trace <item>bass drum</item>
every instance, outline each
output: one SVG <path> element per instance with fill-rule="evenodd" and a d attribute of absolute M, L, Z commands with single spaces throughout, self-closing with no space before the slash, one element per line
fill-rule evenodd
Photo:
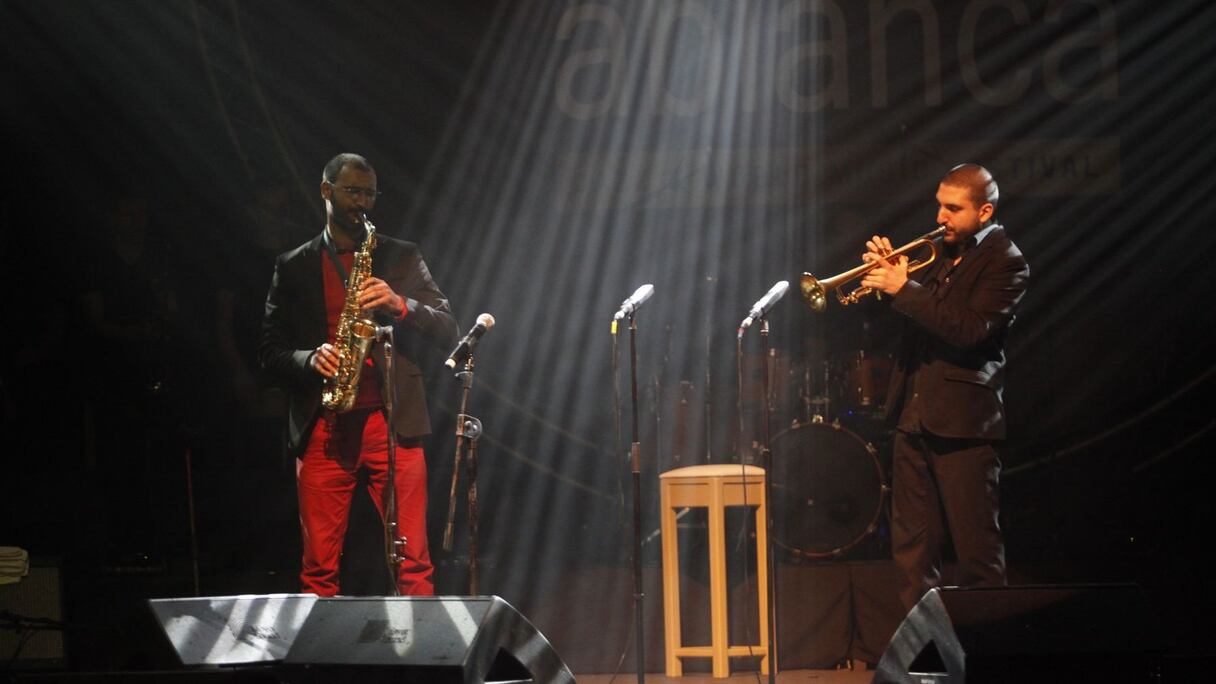
<path fill-rule="evenodd" d="M 888 491 L 883 470 L 874 447 L 837 423 L 801 423 L 777 434 L 772 441 L 773 542 L 798 557 L 814 559 L 831 558 L 843 555 L 875 531 L 882 513 Z"/>

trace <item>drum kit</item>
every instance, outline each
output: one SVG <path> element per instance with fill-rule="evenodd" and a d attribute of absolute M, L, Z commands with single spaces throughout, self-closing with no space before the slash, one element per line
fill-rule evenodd
<path fill-rule="evenodd" d="M 856 350 L 816 365 L 794 364 L 781 352 L 771 352 L 767 363 L 770 380 L 769 404 L 776 424 L 786 425 L 772 437 L 773 542 L 796 560 L 830 559 L 845 556 L 864 543 L 880 544 L 877 533 L 884 522 L 889 488 L 880 450 L 873 445 L 887 441 L 881 417 L 891 366 L 891 357 Z M 745 359 L 745 375 L 755 377 L 764 371 L 764 363 L 750 356 Z M 744 405 L 760 400 L 757 391 L 744 396 Z"/>
<path fill-rule="evenodd" d="M 889 487 L 881 456 L 890 450 L 873 446 L 889 439 L 881 417 L 893 362 L 890 356 L 856 350 L 821 363 L 816 373 L 809 365 L 798 372 L 774 363 L 768 368 L 771 388 L 798 387 L 797 415 L 771 441 L 773 542 L 795 559 L 825 559 L 845 556 L 867 540 L 881 542 L 880 527 L 886 518 Z M 854 304 L 877 292 L 862 285 L 846 293 L 843 287 L 862 278 L 879 264 L 871 260 L 830 278 L 820 279 L 803 272 L 799 291 L 813 312 L 822 313 L 827 307 L 829 293 L 834 293 L 842 307 Z M 907 261 L 909 274 L 929 266 L 939 255 L 935 242 L 946 230 L 941 226 L 896 249 L 883 252 L 886 259 L 917 254 L 922 258 Z M 783 405 L 790 405 L 788 396 L 772 395 L 767 398 L 773 415 L 779 415 Z M 791 373 L 799 379 L 783 382 L 782 373 Z"/>

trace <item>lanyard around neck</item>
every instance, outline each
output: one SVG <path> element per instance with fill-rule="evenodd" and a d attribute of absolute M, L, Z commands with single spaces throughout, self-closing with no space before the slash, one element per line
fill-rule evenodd
<path fill-rule="evenodd" d="M 323 232 L 323 242 L 344 287 L 345 289 L 348 279 L 348 274 L 338 255 L 337 249 L 331 237 L 328 226 Z"/>

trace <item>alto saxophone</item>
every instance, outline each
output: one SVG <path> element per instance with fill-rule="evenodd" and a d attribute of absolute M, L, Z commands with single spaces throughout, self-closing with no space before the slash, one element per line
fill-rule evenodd
<path fill-rule="evenodd" d="M 372 252 L 376 245 L 375 227 L 364 214 L 364 224 L 368 233 L 355 255 L 346 285 L 344 304 L 336 333 L 335 350 L 339 357 L 339 367 L 337 373 L 326 381 L 321 398 L 323 406 L 338 413 L 349 411 L 354 405 L 363 366 L 376 335 L 376 322 L 363 316 L 358 303 L 358 293 L 363 282 L 371 276 Z"/>

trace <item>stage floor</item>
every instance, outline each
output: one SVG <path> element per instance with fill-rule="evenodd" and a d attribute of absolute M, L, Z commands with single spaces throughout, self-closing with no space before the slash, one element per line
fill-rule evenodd
<path fill-rule="evenodd" d="M 779 672 L 775 680 L 781 684 L 813 683 L 818 684 L 869 684 L 874 675 L 874 671 L 841 669 L 839 670 L 794 670 Z M 768 682 L 768 676 L 754 673 L 736 673 L 728 678 L 716 679 L 707 673 L 695 673 L 673 678 L 658 674 L 646 673 L 645 680 L 648 684 L 763 684 Z M 629 684 L 638 681 L 635 671 L 616 675 L 606 674 L 575 674 L 579 684 Z"/>

